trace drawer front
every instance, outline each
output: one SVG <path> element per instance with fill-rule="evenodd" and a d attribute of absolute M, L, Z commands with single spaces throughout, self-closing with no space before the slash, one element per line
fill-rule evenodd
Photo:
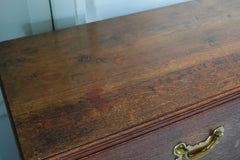
<path fill-rule="evenodd" d="M 82 159 L 97 160 L 164 160 L 174 160 L 173 149 L 175 145 L 181 142 L 188 144 L 193 145 L 205 140 L 211 133 L 214 129 L 220 126 L 224 126 L 225 130 L 224 132 L 224 136 L 220 139 L 218 144 L 208 153 L 204 156 L 198 159 L 207 160 L 240 160 L 240 103 L 240 99 L 235 100 L 224 104 L 191 117 L 185 119 L 181 121 L 150 133 L 134 139 L 117 146 L 108 149 L 90 156 Z"/>

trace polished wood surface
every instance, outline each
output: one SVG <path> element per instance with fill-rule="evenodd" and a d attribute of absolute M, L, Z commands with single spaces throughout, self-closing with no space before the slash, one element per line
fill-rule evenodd
<path fill-rule="evenodd" d="M 164 117 L 204 101 L 212 97 L 240 87 L 240 16 L 240 1 L 220 0 L 196 0 L 185 3 L 141 13 L 89 24 L 70 28 L 65 30 L 19 39 L 0 43 L 0 73 L 5 94 L 5 98 L 9 111 L 23 158 L 28 159 L 34 159 L 41 158 L 74 148 L 95 144 L 99 140 L 108 140 L 108 137 L 134 127 L 146 122 Z"/>
<path fill-rule="evenodd" d="M 197 160 L 240 160 L 240 134 L 240 122 L 239 118 L 240 112 L 240 99 L 228 103 L 224 104 L 216 108 L 211 109 L 204 113 L 195 115 L 168 127 L 150 133 L 140 137 L 127 142 L 123 144 L 110 149 L 105 151 L 100 152 L 91 156 L 84 158 L 90 160 L 128 160 L 132 159 L 141 160 L 174 160 L 173 150 L 174 146 L 180 142 L 182 142 L 193 145 L 198 143 L 206 139 L 212 132 L 216 128 L 220 126 L 224 126 L 224 136 L 220 139 L 218 144 L 207 154 Z"/>
<path fill-rule="evenodd" d="M 109 139 L 97 140 L 92 143 L 69 150 L 69 151 L 60 153 L 57 155 L 47 158 L 47 160 L 61 159 L 62 160 L 71 160 L 93 158 L 99 158 L 98 154 L 100 153 L 100 157 L 106 156 L 106 158 L 113 158 L 115 155 L 116 159 L 125 159 L 123 158 L 138 160 L 139 158 L 138 154 L 131 154 L 139 152 L 135 150 L 142 151 L 145 155 L 141 158 L 148 160 L 147 155 L 150 157 L 157 158 L 155 154 L 159 154 L 159 150 L 153 149 L 155 150 L 150 151 L 153 147 L 152 143 L 146 142 L 150 140 L 154 140 L 157 149 L 164 150 L 169 149 L 169 146 L 174 146 L 181 141 L 183 141 L 180 136 L 185 136 L 178 133 L 180 128 L 181 133 L 184 131 L 187 133 L 188 141 L 191 144 L 196 143 L 196 137 L 202 136 L 196 131 L 207 129 L 206 126 L 202 127 L 201 123 L 205 124 L 210 129 L 216 128 L 216 126 L 220 126 L 224 125 L 224 127 L 231 125 L 234 125 L 239 122 L 237 110 L 228 108 L 229 104 L 228 102 L 233 102 L 238 106 L 234 106 L 239 108 L 239 103 L 234 102 L 240 98 L 240 87 L 231 91 L 212 97 L 207 100 L 200 103 L 195 104 L 178 111 L 168 114 L 156 119 L 139 125 L 130 129 L 121 132 L 107 137 Z M 218 109 L 219 106 L 224 106 L 228 111 L 234 115 L 232 119 L 237 122 L 232 123 L 224 117 L 219 116 L 219 111 L 211 115 L 204 121 L 204 118 L 191 118 L 198 114 L 210 111 L 210 109 L 214 108 Z M 233 130 L 227 127 L 228 131 L 226 131 L 234 135 L 227 137 L 232 140 L 227 142 L 226 140 L 227 146 L 232 147 L 230 142 L 240 138 L 238 134 L 238 127 Z M 160 156 L 162 160 L 167 160 L 174 154 L 171 149 L 164 154 Z M 144 144 L 139 145 L 139 149 L 132 141 L 139 141 L 144 142 L 143 139 L 147 139 L 146 140 Z M 181 128 L 176 127 L 176 123 L 181 122 L 182 127 L 184 125 L 186 126 Z M 163 128 L 171 127 L 172 135 Z M 189 129 L 193 130 L 192 126 L 197 130 L 193 132 L 187 132 Z M 194 121 L 195 126 L 190 124 L 186 121 Z M 165 141 L 166 136 L 168 136 L 171 141 Z M 212 119 L 217 115 L 219 120 Z M 161 136 L 157 138 L 153 136 L 158 134 Z M 239 156 L 236 153 L 230 156 Z M 222 111 L 220 111 L 220 115 L 225 113 Z M 131 148 L 126 144 L 130 143 Z M 223 155 L 220 152 L 218 156 Z M 150 148 L 150 150 L 146 150 L 146 148 Z M 128 149 L 121 149 L 126 147 Z M 205 114 L 204 117 L 208 117 Z M 165 137 L 162 137 L 163 134 Z M 232 131 L 235 133 L 231 133 Z M 116 152 L 114 151 L 119 150 Z"/>

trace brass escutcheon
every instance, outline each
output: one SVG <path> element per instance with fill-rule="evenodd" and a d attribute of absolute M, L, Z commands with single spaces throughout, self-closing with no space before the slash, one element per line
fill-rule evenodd
<path fill-rule="evenodd" d="M 204 141 L 197 144 L 193 146 L 189 145 L 187 145 L 184 143 L 180 143 L 175 146 L 173 151 L 175 156 L 177 156 L 176 160 L 182 160 L 183 157 L 188 160 L 194 160 L 200 157 L 201 157 L 206 154 L 214 147 L 217 142 L 224 134 L 224 127 L 222 126 L 214 130 L 214 132 Z"/>

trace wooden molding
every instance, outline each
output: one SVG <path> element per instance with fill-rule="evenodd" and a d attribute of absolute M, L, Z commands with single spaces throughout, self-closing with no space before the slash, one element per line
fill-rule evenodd
<path fill-rule="evenodd" d="M 183 107 L 175 111 L 152 120 L 137 126 L 133 126 L 133 127 L 128 129 L 94 141 L 84 145 L 73 147 L 72 149 L 63 151 L 49 156 L 41 158 L 43 159 L 51 160 L 54 159 L 69 160 L 80 159 L 84 158 L 98 152 L 101 152 L 112 147 L 122 144 L 144 135 L 155 131 L 177 122 L 181 121 L 185 119 L 200 113 L 217 107 L 224 104 L 234 100 L 240 97 L 240 86 L 231 90 L 225 92 L 221 94 L 209 98 L 205 100 L 192 105 Z"/>

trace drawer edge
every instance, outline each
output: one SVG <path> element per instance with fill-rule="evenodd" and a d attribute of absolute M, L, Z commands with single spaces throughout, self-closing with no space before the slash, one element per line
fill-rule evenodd
<path fill-rule="evenodd" d="M 91 155 L 95 153 L 100 152 L 104 150 L 124 143 L 128 141 L 132 140 L 141 136 L 160 129 L 177 122 L 200 113 L 217 107 L 223 104 L 234 100 L 240 97 L 240 87 L 238 87 L 225 92 L 197 103 L 187 106 L 182 107 L 182 108 L 169 113 L 157 118 L 133 127 L 105 137 L 86 144 L 80 146 L 76 146 L 66 150 L 41 158 L 42 159 L 50 160 L 55 159 L 67 160 L 76 159 L 80 159 Z"/>

